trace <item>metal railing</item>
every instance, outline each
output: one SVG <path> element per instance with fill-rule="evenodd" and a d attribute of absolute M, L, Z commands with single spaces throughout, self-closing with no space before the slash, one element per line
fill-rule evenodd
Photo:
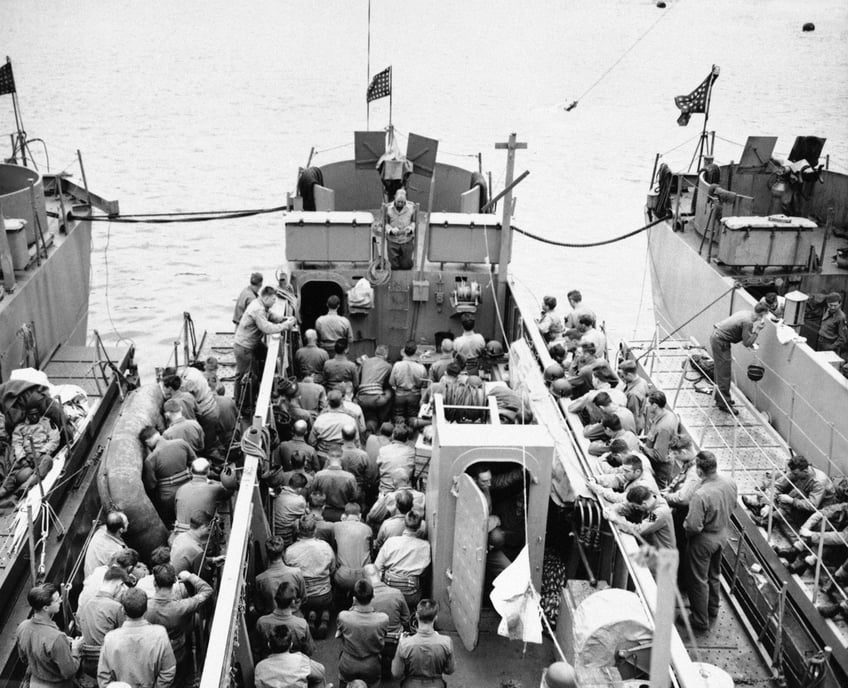
<path fill-rule="evenodd" d="M 745 436 L 757 450 L 759 458 L 764 459 L 775 472 L 786 478 L 786 482 L 802 496 L 797 498 L 802 500 L 812 509 L 812 513 L 820 512 L 821 508 L 808 499 L 785 474 L 785 465 L 774 460 L 771 455 L 758 441 L 742 422 L 739 416 L 731 415 L 733 422 L 733 432 L 731 444 L 727 442 L 724 435 L 713 421 L 708 412 L 709 404 L 705 407 L 695 395 L 698 403 L 693 407 L 704 421 L 701 434 L 696 443 L 700 448 L 708 428 L 712 428 L 725 449 L 729 450 L 731 463 L 730 468 L 731 477 L 736 479 L 739 431 Z M 795 541 L 791 544 L 799 543 L 803 544 L 803 550 L 799 550 L 799 556 L 814 556 L 816 560 L 814 571 L 814 584 L 810 592 L 811 601 L 815 605 L 819 592 L 819 583 L 824 575 L 833 583 L 837 582 L 822 561 L 823 542 L 821 536 L 825 533 L 827 528 L 834 531 L 838 530 L 823 513 L 819 525 L 819 543 L 815 550 L 808 545 L 789 521 L 779 516 Z M 766 498 L 764 506 L 773 504 L 775 495 L 775 479 L 772 473 L 767 484 L 755 489 L 755 493 Z M 663 372 L 672 372 L 673 368 L 664 366 L 660 347 L 653 347 L 651 353 L 651 370 L 657 362 Z M 769 542 L 773 533 L 775 509 L 772 505 L 768 512 L 766 532 Z M 785 450 L 789 455 L 789 446 L 771 426 L 765 425 L 779 439 Z M 677 388 L 679 394 L 688 366 L 688 358 L 682 369 L 680 381 Z M 848 597 L 839 585 L 834 586 L 847 601 Z M 828 458 L 831 465 L 838 470 L 837 466 Z"/>
<path fill-rule="evenodd" d="M 266 428 L 273 421 L 271 413 L 271 397 L 277 376 L 278 364 L 285 370 L 287 349 L 281 345 L 280 335 L 272 335 L 267 339 L 268 351 L 251 428 L 246 433 L 243 441 L 244 465 L 234 508 L 225 562 L 221 572 L 220 589 L 211 626 L 205 661 L 199 684 L 200 688 L 218 688 L 235 684 L 253 685 L 253 662 L 245 616 L 247 606 L 246 593 L 252 550 L 251 544 L 256 538 L 255 528 L 261 527 L 267 535 L 268 525 L 264 515 L 258 483 L 262 461 L 266 459 L 269 449 L 264 440 Z M 236 680 L 236 664 L 241 669 L 241 681 Z"/>

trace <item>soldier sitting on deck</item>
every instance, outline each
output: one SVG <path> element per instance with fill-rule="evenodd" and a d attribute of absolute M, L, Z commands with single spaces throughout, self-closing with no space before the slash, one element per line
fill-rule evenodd
<path fill-rule="evenodd" d="M 794 573 L 801 573 L 808 567 L 815 567 L 817 559 L 819 544 L 822 546 L 822 563 L 833 564 L 843 561 L 848 550 L 848 478 L 841 478 L 835 488 L 835 498 L 837 502 L 814 512 L 802 525 L 798 531 L 798 538 L 793 544 L 799 555 L 789 568 Z"/>
<path fill-rule="evenodd" d="M 793 530 L 802 525 L 807 518 L 818 509 L 832 503 L 834 495 L 833 483 L 825 473 L 811 465 L 804 456 L 797 455 L 788 460 L 786 472 L 774 484 L 774 492 L 773 505 L 775 509 L 776 525 L 790 540 L 796 539 Z M 765 523 L 772 508 L 762 496 L 758 495 L 753 497 L 743 496 L 743 503 L 754 512 L 754 521 L 761 525 Z M 779 555 L 792 559 L 798 551 L 791 546 L 777 549 Z M 764 484 L 763 491 L 768 488 Z"/>
<path fill-rule="evenodd" d="M 11 444 L 14 455 L 14 461 L 0 489 L 0 500 L 16 493 L 23 493 L 36 482 L 39 477 L 43 479 L 49 472 L 53 464 L 52 455 L 60 445 L 60 432 L 50 419 L 43 415 L 38 409 L 28 408 L 24 422 L 16 426 L 12 433 Z"/>

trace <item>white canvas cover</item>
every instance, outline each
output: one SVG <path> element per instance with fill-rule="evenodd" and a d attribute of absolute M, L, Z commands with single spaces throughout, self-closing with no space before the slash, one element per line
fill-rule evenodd
<path fill-rule="evenodd" d="M 616 662 L 618 651 L 650 641 L 653 635 L 653 631 L 639 598 L 635 593 L 615 588 L 609 588 L 597 592 L 586 598 L 577 609 L 574 616 L 575 664 L 589 667 L 613 666 Z"/>

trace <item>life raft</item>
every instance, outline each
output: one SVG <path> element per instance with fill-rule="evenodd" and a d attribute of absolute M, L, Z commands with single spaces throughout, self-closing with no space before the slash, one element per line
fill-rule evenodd
<path fill-rule="evenodd" d="M 104 509 L 122 511 L 128 516 L 129 528 L 124 538 L 128 545 L 139 551 L 142 560 L 147 560 L 154 549 L 167 543 L 168 531 L 145 490 L 142 481 L 142 468 L 146 451 L 138 435 L 145 426 L 151 425 L 162 427 L 161 409 L 164 402 L 164 396 L 158 384 L 152 383 L 141 387 L 130 394 L 124 403 L 122 412 L 116 423 L 98 473 L 98 489 Z"/>

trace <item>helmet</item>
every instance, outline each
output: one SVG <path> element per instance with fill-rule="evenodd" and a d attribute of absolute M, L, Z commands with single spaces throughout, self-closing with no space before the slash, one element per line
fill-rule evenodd
<path fill-rule="evenodd" d="M 577 684 L 577 680 L 574 668 L 564 661 L 558 661 L 550 665 L 545 673 L 543 685 L 547 688 L 576 688 Z"/>
<path fill-rule="evenodd" d="M 752 381 L 756 382 L 762 379 L 764 375 L 765 370 L 763 366 L 755 364 L 750 364 L 747 369 L 747 377 Z"/>
<path fill-rule="evenodd" d="M 572 385 L 564 378 L 555 379 L 551 384 L 551 390 L 555 397 L 559 398 L 570 397 L 572 392 Z"/>
<path fill-rule="evenodd" d="M 546 382 L 550 383 L 553 381 L 564 377 L 565 374 L 563 368 L 557 363 L 551 363 L 545 368 L 544 373 L 544 378 Z"/>
<path fill-rule="evenodd" d="M 239 479 L 236 467 L 231 463 L 227 463 L 221 472 L 220 477 L 221 485 L 228 490 L 232 491 L 237 489 L 239 485 Z"/>
<path fill-rule="evenodd" d="M 489 357 L 493 358 L 497 358 L 501 357 L 504 353 L 504 349 L 500 342 L 496 340 L 490 340 L 486 345 L 486 350 Z"/>

